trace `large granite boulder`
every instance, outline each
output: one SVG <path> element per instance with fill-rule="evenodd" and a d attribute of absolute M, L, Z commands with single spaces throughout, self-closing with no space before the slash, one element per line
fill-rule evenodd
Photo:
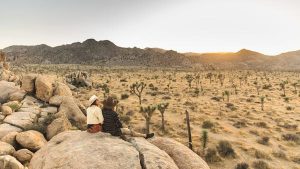
<path fill-rule="evenodd" d="M 152 139 L 150 139 L 150 142 L 162 150 L 163 150 L 174 160 L 177 165 L 179 169 L 209 169 L 209 167 L 206 162 L 191 150 L 185 146 L 178 142 L 174 140 L 169 138 L 155 137 Z"/>
<path fill-rule="evenodd" d="M 69 121 L 66 117 L 67 116 L 62 116 L 52 121 L 51 124 L 48 125 L 46 129 L 47 139 L 49 140 L 56 135 L 60 133 L 71 129 L 72 127 L 71 123 Z"/>
<path fill-rule="evenodd" d="M 173 160 L 166 152 L 161 150 L 157 147 L 150 143 L 146 140 L 143 138 L 133 138 L 129 140 L 132 145 L 138 150 L 140 154 L 141 164 L 145 169 L 178 169 L 177 165 L 175 164 Z"/>
<path fill-rule="evenodd" d="M 65 96 L 72 96 L 72 92 L 68 86 L 66 84 L 62 83 L 58 83 L 57 82 L 56 87 L 54 91 L 54 95 Z"/>
<path fill-rule="evenodd" d="M 21 88 L 27 92 L 29 93 L 33 93 L 35 89 L 35 82 L 37 75 L 33 74 L 30 74 L 23 76 L 22 80 L 22 84 Z"/>
<path fill-rule="evenodd" d="M 3 155 L 5 156 L 0 156 L 0 169 L 24 169 L 24 166 L 15 158 L 9 155 Z"/>
<path fill-rule="evenodd" d="M 139 152 L 129 143 L 105 133 L 98 133 L 92 134 L 85 131 L 67 131 L 57 135 L 50 140 L 46 145 L 36 152 L 31 160 L 29 168 L 34 169 L 68 169 L 72 168 L 81 169 L 93 168 L 114 169 L 141 169 L 140 161 L 139 156 Z"/>
<path fill-rule="evenodd" d="M 21 149 L 19 150 L 15 152 L 14 152 L 13 156 L 19 161 L 22 163 L 30 162 L 30 161 L 32 158 L 34 153 L 27 149 Z"/>
<path fill-rule="evenodd" d="M 38 76 L 35 81 L 36 97 L 43 101 L 48 102 L 51 97 L 52 97 L 53 93 L 53 84 L 51 79 L 46 76 Z"/>
<path fill-rule="evenodd" d="M 16 139 L 19 144 L 24 148 L 34 151 L 36 151 L 38 150 L 46 144 L 47 142 L 43 135 L 37 131 L 31 130 L 23 132 L 17 134 Z"/>
<path fill-rule="evenodd" d="M 14 85 L 16 84 L 12 82 L 2 81 L 0 81 L 0 103 L 4 103 L 7 102 L 11 94 L 16 92 L 20 90 L 20 88 Z"/>
<path fill-rule="evenodd" d="M 16 136 L 18 133 L 19 132 L 11 132 L 9 133 L 3 137 L 1 138 L 3 139 L 0 139 L 2 142 L 5 142 L 11 145 L 16 148 L 17 147 Z"/>
<path fill-rule="evenodd" d="M 3 123 L 5 124 L 0 124 L 0 139 L 2 138 L 11 132 L 20 132 L 23 130 L 20 128 L 16 127 L 9 124 Z"/>
<path fill-rule="evenodd" d="M 14 126 L 16 126 L 24 130 L 32 129 L 34 124 L 37 119 L 36 114 L 29 112 L 14 112 L 14 113 L 8 116 L 4 119 L 4 122 L 10 124 Z"/>
<path fill-rule="evenodd" d="M 11 145 L 5 142 L 0 141 L 0 156 L 5 155 L 11 155 L 15 152 L 15 148 Z"/>

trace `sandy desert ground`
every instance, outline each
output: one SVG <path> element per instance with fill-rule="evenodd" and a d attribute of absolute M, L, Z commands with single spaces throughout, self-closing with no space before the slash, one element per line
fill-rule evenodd
<path fill-rule="evenodd" d="M 139 98 L 130 92 L 130 85 L 136 82 L 143 82 L 147 85 L 142 94 L 142 106 L 155 105 L 162 103 L 170 103 L 165 112 L 166 132 L 161 132 L 161 113 L 156 110 L 152 117 L 150 130 L 157 135 L 171 137 L 187 145 L 188 140 L 185 110 L 190 113 L 190 120 L 192 132 L 193 147 L 195 151 L 207 161 L 211 169 L 233 169 L 239 164 L 241 169 L 247 164 L 253 169 L 300 169 L 300 132 L 299 128 L 300 120 L 300 72 L 276 72 L 247 70 L 221 71 L 205 71 L 150 68 L 111 68 L 71 65 L 27 65 L 25 73 L 35 73 L 48 74 L 54 78 L 58 77 L 62 82 L 66 73 L 78 70 L 86 71 L 90 74 L 94 88 L 81 88 L 74 92 L 75 97 L 79 98 L 83 103 L 87 103 L 88 98 L 94 94 L 103 99 L 105 91 L 99 86 L 108 85 L 109 93 L 117 96 L 120 100 L 117 110 L 124 124 L 140 132 L 145 132 L 145 119 L 140 112 Z M 203 151 L 203 131 L 207 131 L 208 139 L 206 147 Z M 14 72 L 20 72 L 21 68 L 15 67 Z M 190 87 L 187 79 L 192 81 Z"/>

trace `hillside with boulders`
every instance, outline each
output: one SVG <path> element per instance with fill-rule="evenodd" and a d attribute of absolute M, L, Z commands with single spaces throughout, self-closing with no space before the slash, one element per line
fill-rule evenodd
<path fill-rule="evenodd" d="M 94 168 L 117 169 L 182 169 L 209 169 L 208 165 L 199 156 L 182 144 L 170 138 L 155 137 L 150 140 L 142 138 L 132 138 L 128 137 L 124 140 L 101 132 L 94 134 L 86 132 L 86 123 L 85 106 L 73 96 L 74 90 L 76 87 L 69 83 L 60 82 L 56 79 L 46 75 L 34 74 L 26 74 L 20 77 L 11 72 L 8 67 L 3 66 L 0 70 L 1 75 L 0 80 L 0 104 L 1 109 L 0 116 L 0 168 L 3 169 L 67 169 L 74 168 L 79 169 Z M 76 77 L 81 78 L 85 73 L 75 73 Z M 1 65 L 7 64 L 5 60 Z M 79 83 L 73 83 L 75 86 Z"/>

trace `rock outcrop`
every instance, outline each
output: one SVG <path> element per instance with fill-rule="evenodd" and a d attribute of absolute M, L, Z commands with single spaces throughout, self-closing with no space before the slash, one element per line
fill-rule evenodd
<path fill-rule="evenodd" d="M 43 101 L 48 102 L 51 97 L 52 97 L 54 88 L 53 89 L 53 84 L 47 77 L 43 76 L 38 76 L 35 81 L 36 93 L 36 97 Z"/>
<path fill-rule="evenodd" d="M 8 155 L 3 155 L 5 156 L 0 156 L 0 168 L 3 169 L 25 169 L 24 167 L 17 159 L 12 156 Z"/>
<path fill-rule="evenodd" d="M 169 138 L 156 137 L 152 139 L 151 138 L 150 142 L 162 150 L 163 150 L 174 160 L 177 165 L 179 169 L 209 169 L 209 167 L 206 163 L 206 162 L 202 160 L 199 156 L 185 146 L 179 143 L 174 140 Z"/>

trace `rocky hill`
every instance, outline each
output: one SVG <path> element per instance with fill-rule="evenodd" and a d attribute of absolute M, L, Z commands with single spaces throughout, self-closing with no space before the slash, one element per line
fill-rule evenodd
<path fill-rule="evenodd" d="M 300 69 L 300 51 L 288 52 L 275 56 L 271 56 L 245 49 L 243 49 L 235 53 L 234 52 L 222 53 L 179 53 L 175 51 L 156 48 L 148 48 L 142 49 L 134 47 L 135 48 L 126 48 L 120 47 L 107 40 L 101 41 L 97 41 L 93 39 L 89 39 L 81 43 L 79 42 L 55 47 L 51 47 L 46 45 L 28 46 L 11 46 L 4 49 L 3 50 L 8 57 L 8 61 L 13 62 L 16 64 L 32 63 L 39 64 L 92 64 L 112 66 L 147 66 L 170 67 L 191 67 L 198 66 L 206 68 L 208 66 L 218 69 L 249 69 L 290 70 Z"/>

